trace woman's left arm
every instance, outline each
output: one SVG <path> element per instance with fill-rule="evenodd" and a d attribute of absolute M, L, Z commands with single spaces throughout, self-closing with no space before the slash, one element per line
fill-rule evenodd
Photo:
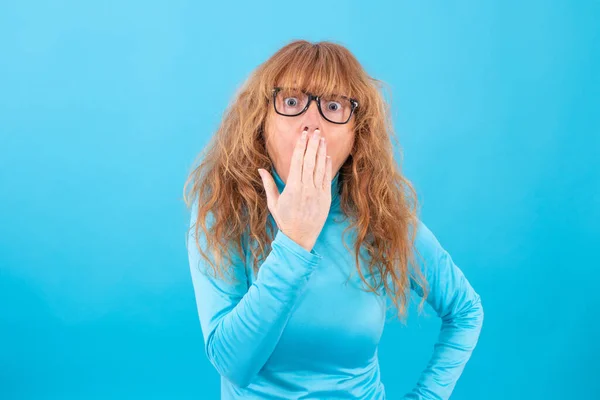
<path fill-rule="evenodd" d="M 432 356 L 427 366 L 421 375 L 415 388 L 403 398 L 407 399 L 429 399 L 434 400 L 449 399 L 456 384 L 478 341 L 484 318 L 484 314 L 480 296 L 471 285 L 461 270 L 453 261 L 450 255 L 440 244 L 432 232 L 420 220 L 415 244 L 424 262 L 422 269 L 428 281 L 430 290 L 426 301 L 442 320 L 440 331 Z M 411 289 L 422 298 L 423 291 L 411 279 Z"/>

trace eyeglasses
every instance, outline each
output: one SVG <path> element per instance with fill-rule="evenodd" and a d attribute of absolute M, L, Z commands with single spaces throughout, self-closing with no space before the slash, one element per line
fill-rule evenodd
<path fill-rule="evenodd" d="M 333 95 L 325 97 L 317 96 L 307 92 L 292 88 L 275 87 L 272 91 L 274 108 L 277 113 L 284 116 L 292 117 L 297 116 L 305 112 L 309 107 L 312 100 L 316 101 L 319 113 L 328 121 L 337 124 L 346 124 L 350 119 L 354 111 L 358 106 L 358 101 L 348 97 L 340 95 Z M 325 108 L 321 108 L 324 104 Z"/>

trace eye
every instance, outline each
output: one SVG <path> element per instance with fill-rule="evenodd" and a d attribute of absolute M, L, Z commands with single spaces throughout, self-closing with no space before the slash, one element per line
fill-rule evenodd
<path fill-rule="evenodd" d="M 342 107 L 340 103 L 332 101 L 327 103 L 327 110 L 330 111 L 339 111 L 341 107 Z"/>
<path fill-rule="evenodd" d="M 297 106 L 298 102 L 298 100 L 294 97 L 288 97 L 284 99 L 284 102 L 286 106 L 293 107 Z"/>

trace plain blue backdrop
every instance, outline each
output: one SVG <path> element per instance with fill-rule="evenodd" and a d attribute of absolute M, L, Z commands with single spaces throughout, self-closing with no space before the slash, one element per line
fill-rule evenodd
<path fill-rule="evenodd" d="M 395 2 L 271 2 L 206 3 L 189 1 L 11 1 L 0 2 L 0 399 L 218 399 L 219 377 L 204 355 L 185 246 L 188 213 L 182 201 L 182 186 L 198 153 L 213 133 L 233 93 L 257 65 L 291 39 L 332 40 L 347 46 L 372 76 L 390 83 L 395 126 L 400 138 L 403 170 L 416 187 L 421 201 L 421 216 L 482 296 L 486 316 L 479 344 L 456 387 L 452 399 L 600 399 L 598 386 L 600 279 L 597 251 L 600 238 L 600 140 L 600 5 L 597 1 Z M 432 350 L 440 323 L 431 312 L 419 317 L 413 312 L 406 328 L 396 321 L 386 327 L 380 349 L 381 374 L 390 399 L 399 398 L 414 385 Z"/>

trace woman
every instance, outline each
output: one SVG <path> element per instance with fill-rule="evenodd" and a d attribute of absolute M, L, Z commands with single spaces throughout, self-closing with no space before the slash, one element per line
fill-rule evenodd
<path fill-rule="evenodd" d="M 410 183 L 401 175 L 393 157 L 392 130 L 389 108 L 379 90 L 379 81 L 368 76 L 354 56 L 343 46 L 329 42 L 312 43 L 300 40 L 289 43 L 260 65 L 237 93 L 215 135 L 185 184 L 183 197 L 192 210 L 188 240 L 189 261 L 207 357 L 220 374 L 222 399 L 329 399 L 334 398 L 385 399 L 385 390 L 380 378 L 377 349 L 384 326 L 387 307 L 392 305 L 404 323 L 411 290 L 429 304 L 442 320 L 442 328 L 429 364 L 406 399 L 448 399 L 478 340 L 484 316 L 480 298 L 429 229 L 418 219 L 416 195 Z"/>

